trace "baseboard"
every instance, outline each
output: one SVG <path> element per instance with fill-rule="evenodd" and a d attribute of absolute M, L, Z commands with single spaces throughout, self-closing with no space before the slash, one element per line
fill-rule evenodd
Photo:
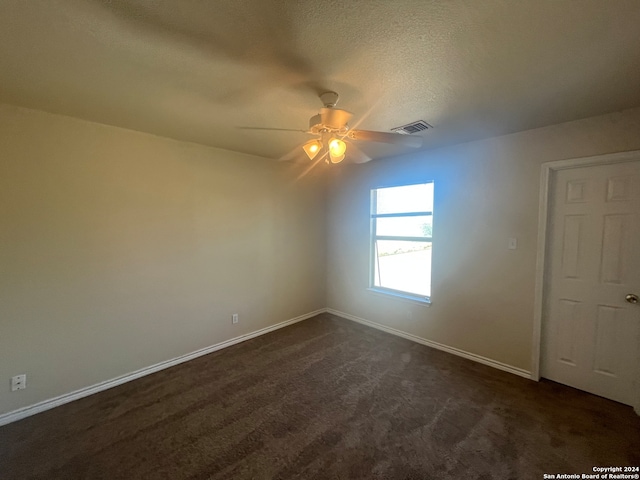
<path fill-rule="evenodd" d="M 391 334 L 455 355 L 517 375 L 526 378 L 531 379 L 531 372 L 478 355 L 445 345 L 390 327 L 368 320 L 329 308 L 327 308 L 326 312 Z"/>
<path fill-rule="evenodd" d="M 244 335 L 239 336 L 219 343 L 148 367 L 102 382 L 28 406 L 0 415 L 0 426 L 8 424 L 36 414 L 88 396 L 145 376 L 225 348 L 310 318 L 326 311 L 327 310 L 323 308 Z"/>
<path fill-rule="evenodd" d="M 531 372 L 433 341 L 362 318 L 329 308 L 322 308 L 259 330 L 224 341 L 219 343 L 127 374 L 25 407 L 0 415 L 0 426 L 5 425 L 73 401 L 108 389 L 191 360 L 296 323 L 325 312 L 425 345 L 440 350 L 526 378 L 531 378 Z"/>

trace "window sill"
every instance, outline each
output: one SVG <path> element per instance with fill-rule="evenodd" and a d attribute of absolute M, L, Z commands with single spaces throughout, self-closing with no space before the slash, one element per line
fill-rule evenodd
<path fill-rule="evenodd" d="M 431 306 L 431 299 L 427 297 L 385 289 L 371 287 L 366 290 L 374 295 L 383 296 L 395 300 L 422 305 L 423 306 Z"/>

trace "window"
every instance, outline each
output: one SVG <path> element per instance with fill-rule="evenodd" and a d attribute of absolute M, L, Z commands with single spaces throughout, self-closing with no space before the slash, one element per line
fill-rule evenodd
<path fill-rule="evenodd" d="M 426 302 L 430 302 L 431 292 L 431 271 L 433 216 L 433 182 L 427 183 L 372 189 L 371 194 L 371 278 L 370 285 L 372 290 Z"/>

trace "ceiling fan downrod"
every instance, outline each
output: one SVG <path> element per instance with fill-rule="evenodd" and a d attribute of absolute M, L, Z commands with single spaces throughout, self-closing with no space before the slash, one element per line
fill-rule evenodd
<path fill-rule="evenodd" d="M 325 108 L 334 108 L 336 105 L 338 101 L 339 97 L 338 93 L 332 91 L 328 91 L 319 95 L 319 97 L 323 104 Z"/>

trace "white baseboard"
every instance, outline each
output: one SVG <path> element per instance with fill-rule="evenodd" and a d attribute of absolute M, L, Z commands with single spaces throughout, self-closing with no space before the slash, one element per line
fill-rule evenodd
<path fill-rule="evenodd" d="M 531 372 L 478 355 L 432 341 L 409 333 L 352 315 L 329 308 L 327 307 L 326 312 L 391 334 L 458 356 L 486 365 L 526 378 L 531 379 Z"/>
<path fill-rule="evenodd" d="M 25 407 L 0 415 L 0 426 L 5 425 L 36 414 L 71 402 L 159 371 L 262 335 L 307 319 L 325 312 L 416 342 L 449 353 L 468 359 L 526 378 L 531 378 L 531 372 L 478 355 L 432 341 L 374 322 L 352 315 L 329 308 L 322 308 L 259 330 L 243 335 L 225 341 L 172 359 L 105 381 Z"/>
<path fill-rule="evenodd" d="M 279 323 L 244 335 L 239 336 L 199 350 L 173 358 L 139 370 L 65 394 L 25 407 L 0 415 L 0 426 L 25 418 L 73 401 L 108 389 L 159 371 L 194 359 L 201 356 L 214 352 L 273 331 L 310 318 L 326 311 L 327 310 L 323 308 Z"/>

